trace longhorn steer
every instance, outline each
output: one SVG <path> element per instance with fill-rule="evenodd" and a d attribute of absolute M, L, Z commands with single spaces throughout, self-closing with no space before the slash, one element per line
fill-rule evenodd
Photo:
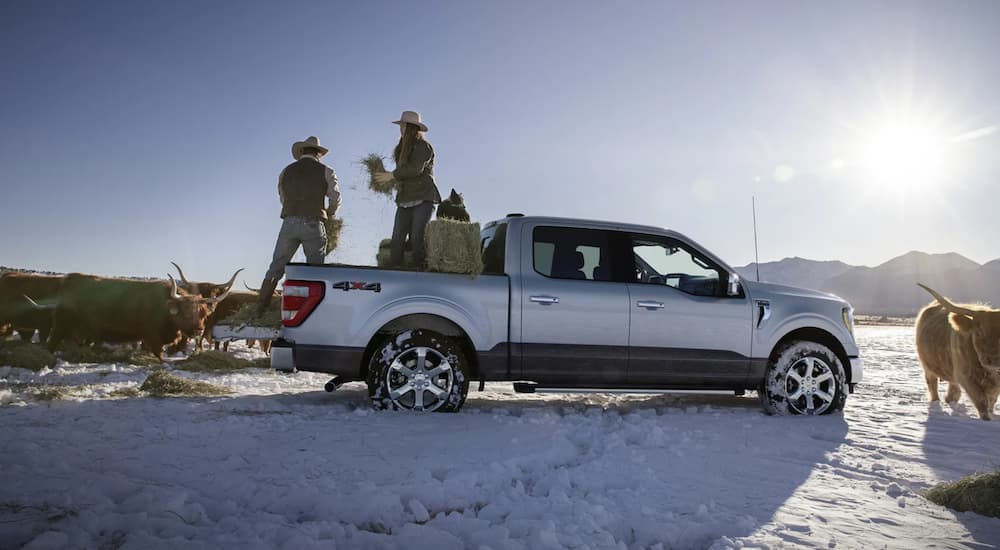
<path fill-rule="evenodd" d="M 22 340 L 31 341 L 35 329 L 39 331 L 40 342 L 46 342 L 52 325 L 52 311 L 36 308 L 23 296 L 28 295 L 44 303 L 52 303 L 59 291 L 62 280 L 62 276 L 44 276 L 24 273 L 8 272 L 0 276 L 0 326 L 9 325 L 11 330 L 18 332 Z"/>
<path fill-rule="evenodd" d="M 67 336 L 80 337 L 88 341 L 130 341 L 141 340 L 143 348 L 162 359 L 163 345 L 175 343 L 184 337 L 203 333 L 205 319 L 212 313 L 216 303 L 224 299 L 225 295 L 209 298 L 181 293 L 172 277 L 169 282 L 111 279 L 79 274 L 69 274 L 64 279 L 55 304 L 43 307 L 54 309 L 54 323 L 48 345 L 54 351 Z"/>
<path fill-rule="evenodd" d="M 919 284 L 935 297 L 936 301 L 923 308 L 918 316 L 916 324 L 916 348 L 923 368 L 931 402 L 939 400 L 937 388 L 939 380 L 949 381 L 946 401 L 950 403 L 958 402 L 963 388 L 983 420 L 990 420 L 1000 392 L 1000 311 L 978 305 L 955 305 L 934 290 Z"/>

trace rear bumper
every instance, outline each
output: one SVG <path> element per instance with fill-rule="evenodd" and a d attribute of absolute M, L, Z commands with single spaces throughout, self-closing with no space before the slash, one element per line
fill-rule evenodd
<path fill-rule="evenodd" d="M 296 369 L 292 344 L 282 339 L 278 339 L 272 343 L 271 352 L 271 368 L 277 371 L 284 372 L 296 372 Z"/>
<path fill-rule="evenodd" d="M 290 372 L 301 371 L 337 374 L 347 380 L 361 380 L 361 362 L 365 350 L 361 348 L 334 346 L 321 346 L 299 345 L 279 338 L 274 342 L 271 349 L 271 367 L 277 371 Z"/>

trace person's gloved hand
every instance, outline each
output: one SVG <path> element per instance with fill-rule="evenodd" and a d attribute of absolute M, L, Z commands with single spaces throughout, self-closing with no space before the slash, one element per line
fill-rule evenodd
<path fill-rule="evenodd" d="M 393 179 L 393 175 L 389 172 L 379 172 L 372 175 L 372 179 L 377 183 L 382 184 L 390 183 Z"/>

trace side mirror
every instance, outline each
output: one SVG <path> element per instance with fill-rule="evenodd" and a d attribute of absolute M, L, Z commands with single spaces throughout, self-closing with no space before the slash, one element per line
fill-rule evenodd
<path fill-rule="evenodd" d="M 738 296 L 740 293 L 740 278 L 738 274 L 734 273 L 730 273 L 728 278 L 727 293 L 728 296 Z"/>

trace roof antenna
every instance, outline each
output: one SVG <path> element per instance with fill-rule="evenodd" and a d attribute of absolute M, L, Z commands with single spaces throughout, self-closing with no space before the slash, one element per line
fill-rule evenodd
<path fill-rule="evenodd" d="M 756 219 L 755 198 L 756 197 L 752 196 L 753 227 L 754 232 L 755 258 L 756 278 L 758 282 L 760 281 L 758 248 Z"/>

